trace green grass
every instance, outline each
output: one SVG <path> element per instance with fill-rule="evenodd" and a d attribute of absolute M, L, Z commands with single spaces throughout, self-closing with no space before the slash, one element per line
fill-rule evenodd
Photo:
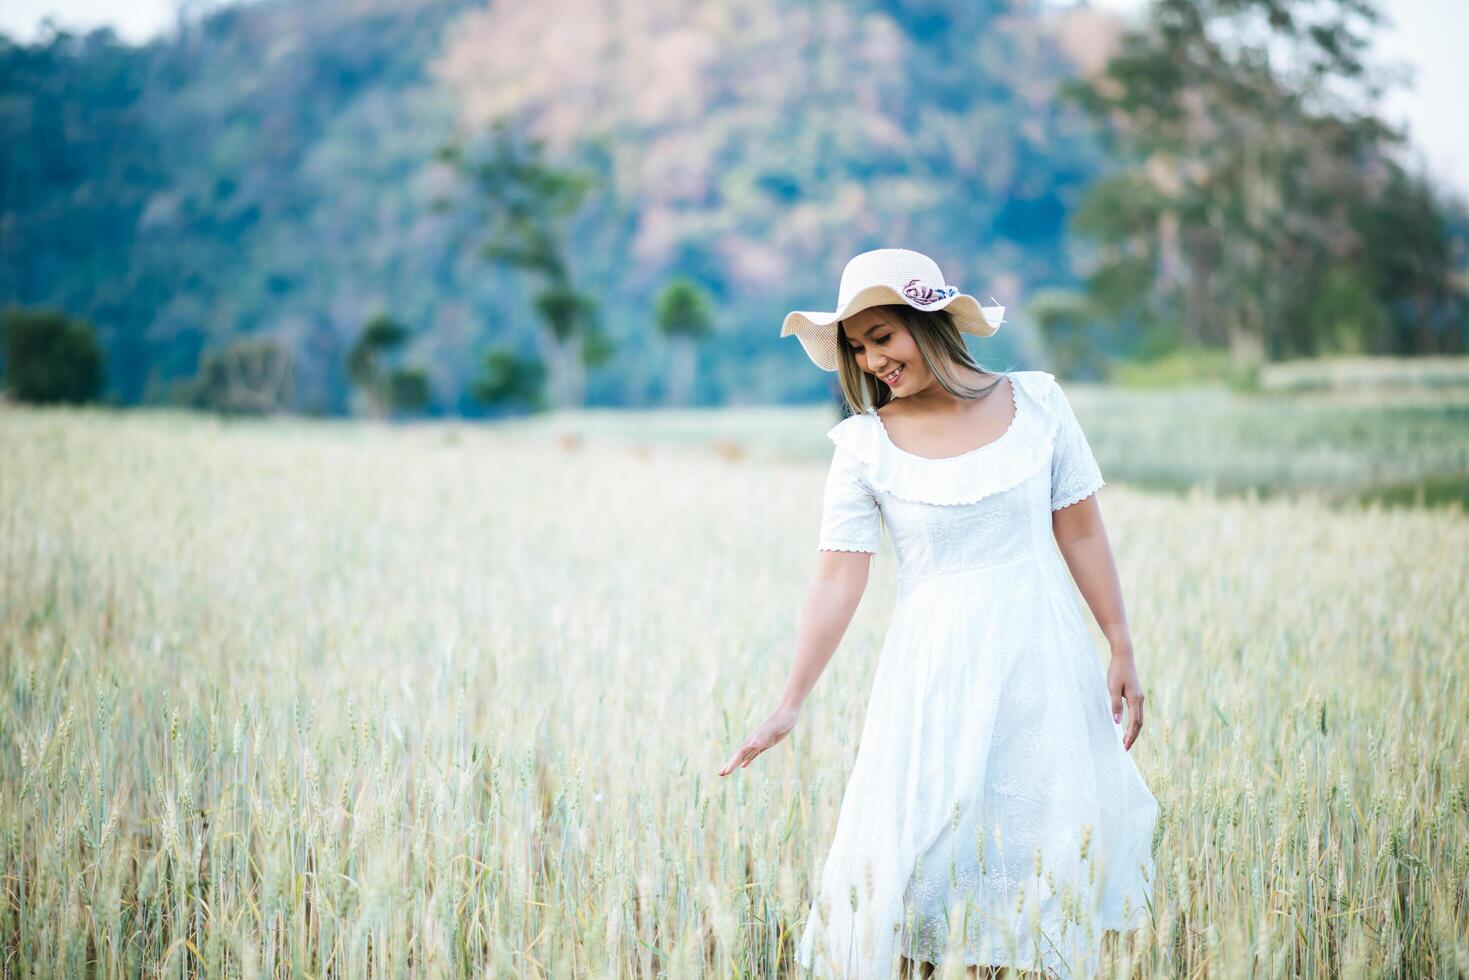
<path fill-rule="evenodd" d="M 1413 502 L 1421 495 L 1426 505 L 1466 508 L 1469 498 L 1462 490 L 1469 477 L 1469 387 L 1292 394 L 1234 392 L 1220 385 L 1184 385 L 1164 389 L 1132 390 L 1116 386 L 1062 382 L 1107 478 L 1146 489 L 1183 494 L 1197 487 L 1222 496 L 1315 494 L 1329 501 Z M 720 443 L 731 444 L 760 459 L 829 460 L 831 445 L 823 433 L 840 418 L 833 406 L 789 408 L 687 410 L 675 413 L 592 411 L 559 413 L 519 422 L 511 428 L 540 439 L 561 431 L 615 444 L 714 449 Z"/>

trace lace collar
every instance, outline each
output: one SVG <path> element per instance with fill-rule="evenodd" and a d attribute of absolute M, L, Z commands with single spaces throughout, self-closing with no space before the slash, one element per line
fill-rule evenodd
<path fill-rule="evenodd" d="M 1018 485 L 1049 462 L 1051 447 L 1049 428 L 1037 414 L 1036 394 L 1031 387 L 1030 371 L 1009 373 L 1015 410 L 1010 426 L 996 440 L 959 455 L 939 458 L 918 456 L 894 445 L 881 419 L 873 409 L 853 415 L 836 424 L 826 433 L 836 446 L 858 459 L 872 488 L 912 502 L 945 505 L 969 504 Z"/>

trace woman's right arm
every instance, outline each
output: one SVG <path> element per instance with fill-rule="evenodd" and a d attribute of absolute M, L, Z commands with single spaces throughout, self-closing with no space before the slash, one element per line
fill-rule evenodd
<path fill-rule="evenodd" d="M 872 557 L 871 553 L 850 551 L 818 551 L 816 564 L 800 616 L 793 662 L 779 705 L 798 711 L 837 648 L 854 614 L 866 587 Z"/>
<path fill-rule="evenodd" d="M 777 706 L 749 739 L 731 756 L 718 773 L 722 777 L 737 768 L 747 767 L 754 758 L 783 739 L 793 728 L 803 703 L 838 646 L 855 612 L 867 584 L 872 553 L 861 551 L 818 550 L 816 564 L 800 615 L 793 661 L 781 698 Z"/>
<path fill-rule="evenodd" d="M 785 686 L 776 708 L 718 772 L 722 777 L 738 767 L 747 767 L 751 760 L 784 738 L 795 725 L 801 706 L 839 644 L 866 587 L 870 563 L 879 546 L 881 530 L 880 506 L 858 457 L 842 448 L 842 440 L 834 434 L 835 447 L 824 487 L 821 525 L 817 541 L 817 561 L 800 616 L 793 661 Z M 869 424 L 865 417 L 853 416 L 836 427 Z"/>

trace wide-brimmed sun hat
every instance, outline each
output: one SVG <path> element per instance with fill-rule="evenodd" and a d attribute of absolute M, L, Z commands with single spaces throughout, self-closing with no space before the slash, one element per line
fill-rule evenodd
<path fill-rule="evenodd" d="M 907 249 L 885 248 L 859 253 L 846 264 L 841 279 L 835 312 L 792 311 L 784 319 L 780 336 L 796 335 L 811 360 L 825 371 L 838 370 L 839 322 L 865 308 L 902 302 L 921 311 L 949 310 L 959 331 L 983 337 L 994 335 L 1003 321 L 1003 305 L 982 306 L 977 299 L 947 284 L 935 260 L 921 253 Z"/>

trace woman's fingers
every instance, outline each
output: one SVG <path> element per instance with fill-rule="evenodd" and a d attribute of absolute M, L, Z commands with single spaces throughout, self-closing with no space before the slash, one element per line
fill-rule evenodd
<path fill-rule="evenodd" d="M 772 714 L 720 771 L 718 775 L 726 775 L 735 768 L 744 768 L 760 754 L 782 740 L 794 726 L 799 710 L 781 707 Z"/>
<path fill-rule="evenodd" d="M 731 773 L 745 763 L 745 755 L 749 750 L 749 745 L 742 745 L 728 763 L 724 764 L 724 773 Z"/>
<path fill-rule="evenodd" d="M 742 746 L 730 759 L 720 771 L 718 775 L 726 775 L 735 768 L 742 768 L 748 766 L 749 762 L 763 750 L 752 741 Z"/>
<path fill-rule="evenodd" d="M 1144 696 L 1141 691 L 1133 691 L 1128 698 L 1130 721 L 1127 736 L 1124 741 L 1124 749 L 1129 749 L 1139 734 L 1143 723 L 1143 710 Z"/>
<path fill-rule="evenodd" d="M 741 763 L 745 750 L 743 746 L 730 757 L 719 771 L 720 776 L 725 776 Z"/>

